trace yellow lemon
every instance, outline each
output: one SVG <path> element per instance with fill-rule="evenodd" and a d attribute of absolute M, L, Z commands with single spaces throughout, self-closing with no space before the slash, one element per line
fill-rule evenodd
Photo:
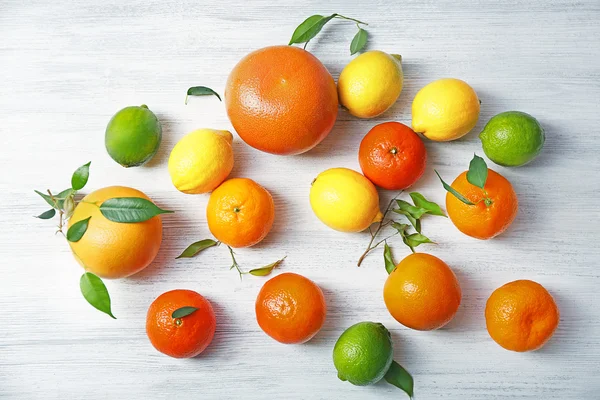
<path fill-rule="evenodd" d="M 321 173 L 314 179 L 310 192 L 311 207 L 318 218 L 325 224 L 333 229 L 344 232 L 359 232 L 369 227 L 372 223 L 380 221 L 383 216 L 380 211 L 378 193 L 374 185 L 363 175 L 353 170 L 345 168 L 332 168 Z"/>
<path fill-rule="evenodd" d="M 477 124 L 480 108 L 480 103 L 476 92 L 465 82 L 461 80 L 448 78 L 435 81 L 428 84 L 417 93 L 412 104 L 412 127 L 415 132 L 421 133 L 426 137 L 434 141 L 449 141 L 457 139 L 467 134 Z"/>
<path fill-rule="evenodd" d="M 402 91 L 403 83 L 403 73 L 401 63 L 401 56 L 395 54 L 391 55 L 381 51 L 368 51 L 355 58 L 342 70 L 338 80 L 338 96 L 341 105 L 346 108 L 352 115 L 362 118 L 373 118 L 388 110 L 396 101 Z"/>
<path fill-rule="evenodd" d="M 190 133 L 181 139 L 174 147 L 169 157 L 168 168 L 173 184 L 179 191 L 190 194 L 194 194 L 210 192 L 221 184 L 227 178 L 233 167 L 234 161 L 232 145 L 233 136 L 228 130 L 200 129 Z"/>

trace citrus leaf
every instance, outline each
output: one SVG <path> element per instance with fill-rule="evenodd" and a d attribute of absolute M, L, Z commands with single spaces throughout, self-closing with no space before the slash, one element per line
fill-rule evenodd
<path fill-rule="evenodd" d="M 399 206 L 400 210 L 409 212 L 412 217 L 416 219 L 420 219 L 427 211 L 426 209 L 414 206 L 407 202 L 403 200 L 396 200 L 396 202 Z"/>
<path fill-rule="evenodd" d="M 64 209 L 64 203 L 66 199 L 70 197 L 74 194 L 74 190 L 71 188 L 69 188 L 62 191 L 56 195 L 54 197 L 57 203 L 59 209 Z"/>
<path fill-rule="evenodd" d="M 34 190 L 34 192 L 41 196 L 51 207 L 56 208 L 57 206 L 50 196 L 40 192 L 41 191 Z"/>
<path fill-rule="evenodd" d="M 195 307 L 189 306 L 184 306 L 172 312 L 172 318 L 182 318 L 187 316 L 195 312 L 199 308 Z"/>
<path fill-rule="evenodd" d="M 114 319 L 116 319 L 111 310 L 111 303 L 109 294 L 102 280 L 97 276 L 89 272 L 85 272 L 80 279 L 80 288 L 84 297 L 88 302 L 90 304 L 97 309 L 107 314 Z"/>
<path fill-rule="evenodd" d="M 487 178 L 488 173 L 488 169 L 484 159 L 474 154 L 474 156 L 470 163 L 468 171 L 466 177 L 469 183 L 482 189 L 484 188 Z"/>
<path fill-rule="evenodd" d="M 468 205 L 475 205 L 475 203 L 473 203 L 467 199 L 461 194 L 454 189 L 444 181 L 443 180 L 439 174 L 437 170 L 434 170 L 441 182 L 445 190 L 446 190 L 456 197 L 459 200 Z"/>
<path fill-rule="evenodd" d="M 402 235 L 404 235 L 405 231 L 408 229 L 409 225 L 407 224 L 402 224 L 395 222 L 394 222 L 390 225 L 395 229 Z"/>
<path fill-rule="evenodd" d="M 88 227 L 89 221 L 91 219 L 91 215 L 90 217 L 86 218 L 75 223 L 69 227 L 66 237 L 68 241 L 73 242 L 77 242 L 82 238 L 86 231 Z"/>
<path fill-rule="evenodd" d="M 185 102 L 186 106 L 188 101 L 188 96 L 201 96 L 212 95 L 216 96 L 219 100 L 219 101 L 223 101 L 222 100 L 219 94 L 212 89 L 204 86 L 197 86 L 193 87 L 190 87 L 187 91 Z"/>
<path fill-rule="evenodd" d="M 76 170 L 73 174 L 71 180 L 71 185 L 72 189 L 76 191 L 82 189 L 86 184 L 88 180 L 89 176 L 89 169 L 91 161 L 83 165 Z"/>
<path fill-rule="evenodd" d="M 44 219 L 44 220 L 53 218 L 55 216 L 56 212 L 54 208 L 48 210 L 37 216 L 34 218 Z"/>
<path fill-rule="evenodd" d="M 361 50 L 366 45 L 368 37 L 368 35 L 367 31 L 361 28 L 359 28 L 351 43 L 350 48 L 351 55 L 353 55 Z"/>
<path fill-rule="evenodd" d="M 333 14 L 327 17 L 320 15 L 313 15 L 309 17 L 298 26 L 293 33 L 288 45 L 291 45 L 295 43 L 304 43 L 309 41 L 316 36 L 327 22 L 334 18 L 338 14 Z"/>
<path fill-rule="evenodd" d="M 248 273 L 255 276 L 265 276 L 269 275 L 272 271 L 272 270 L 278 266 L 284 261 L 287 256 L 284 256 L 283 258 L 265 266 L 260 268 L 250 270 Z"/>
<path fill-rule="evenodd" d="M 193 243 L 186 248 L 176 259 L 183 258 L 189 258 L 193 257 L 202 251 L 213 246 L 216 246 L 220 243 L 211 239 L 205 239 L 197 242 Z"/>
<path fill-rule="evenodd" d="M 392 211 L 399 214 L 406 216 L 406 217 L 417 232 L 421 232 L 421 225 L 420 220 L 413 217 L 410 212 L 404 210 L 398 209 L 393 209 Z"/>
<path fill-rule="evenodd" d="M 412 399 L 414 395 L 413 391 L 414 389 L 414 382 L 412 376 L 400 365 L 395 361 L 393 361 L 387 373 L 385 374 L 384 379 L 389 383 L 401 389 Z"/>
<path fill-rule="evenodd" d="M 417 192 L 410 192 L 410 196 L 415 206 L 426 210 L 428 214 L 439 216 L 443 216 L 446 217 L 446 214 L 444 213 L 439 205 L 426 199 L 423 195 Z"/>
<path fill-rule="evenodd" d="M 159 208 L 152 202 L 144 198 L 132 197 L 121 197 L 119 198 L 112 198 L 105 201 L 99 206 L 100 210 L 104 217 L 114 222 L 125 223 L 133 223 L 146 221 L 158 215 L 166 213 L 173 213 L 173 211 L 164 210 Z"/>
<path fill-rule="evenodd" d="M 393 260 L 390 247 L 385 242 L 384 245 L 384 258 L 385 268 L 389 275 L 390 274 L 391 274 L 396 267 L 396 265 Z"/>
<path fill-rule="evenodd" d="M 414 254 L 414 248 L 424 243 L 434 243 L 428 238 L 420 233 L 414 233 L 407 236 L 403 236 L 403 240 L 404 242 L 411 250 Z"/>

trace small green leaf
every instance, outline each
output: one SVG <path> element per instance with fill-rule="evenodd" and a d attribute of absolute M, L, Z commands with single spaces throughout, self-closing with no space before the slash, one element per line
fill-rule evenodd
<path fill-rule="evenodd" d="M 86 218 L 75 223 L 69 227 L 66 237 L 68 241 L 73 242 L 77 242 L 82 238 L 86 231 L 88 227 L 89 221 L 91 219 L 91 215 L 90 217 Z"/>
<path fill-rule="evenodd" d="M 414 248 L 424 243 L 434 243 L 428 238 L 420 233 L 415 233 L 405 236 L 403 236 L 403 240 L 404 242 L 411 250 L 414 254 Z"/>
<path fill-rule="evenodd" d="M 72 196 L 75 191 L 71 188 L 69 188 L 62 191 L 53 197 L 56 199 L 59 209 L 64 209 L 64 204 L 65 200 Z"/>
<path fill-rule="evenodd" d="M 82 189 L 86 184 L 88 180 L 89 176 L 89 169 L 91 161 L 77 169 L 73 174 L 71 180 L 71 185 L 72 189 L 76 191 Z"/>
<path fill-rule="evenodd" d="M 401 389 L 412 399 L 414 395 L 413 391 L 414 389 L 414 382 L 412 376 L 400 365 L 395 361 L 393 361 L 387 373 L 385 374 L 384 379 L 389 383 Z"/>
<path fill-rule="evenodd" d="M 404 235 L 405 231 L 408 229 L 409 225 L 407 224 L 402 224 L 395 222 L 394 222 L 390 225 L 395 229 L 402 235 Z"/>
<path fill-rule="evenodd" d="M 146 221 L 158 215 L 166 213 L 173 213 L 173 211 L 164 210 L 159 208 L 152 202 L 144 198 L 132 197 L 121 197 L 119 198 L 112 198 L 105 201 L 99 207 L 102 214 L 108 219 L 114 222 L 125 223 L 133 223 Z"/>
<path fill-rule="evenodd" d="M 216 246 L 220 243 L 211 239 L 205 239 L 196 242 L 188 246 L 176 259 L 183 258 L 189 258 L 193 257 L 202 251 L 213 246 Z"/>
<path fill-rule="evenodd" d="M 44 220 L 53 218 L 55 216 L 56 212 L 54 208 L 48 210 L 37 216 L 34 218 L 44 219 Z"/>
<path fill-rule="evenodd" d="M 187 91 L 185 102 L 186 106 L 188 101 L 188 96 L 200 96 L 213 95 L 217 97 L 221 102 L 222 100 L 219 94 L 212 89 L 204 86 L 196 86 L 194 87 L 190 87 Z"/>
<path fill-rule="evenodd" d="M 488 173 L 488 169 L 484 159 L 474 154 L 474 156 L 470 163 L 468 171 L 466 177 L 469 183 L 482 189 L 484 188 L 487 178 Z"/>
<path fill-rule="evenodd" d="M 368 35 L 367 31 L 361 28 L 359 28 L 351 43 L 350 48 L 351 55 L 353 55 L 361 50 L 366 45 L 368 37 Z"/>
<path fill-rule="evenodd" d="M 396 265 L 393 259 L 390 247 L 385 242 L 384 245 L 384 258 L 385 268 L 389 275 L 390 274 L 391 274 L 396 267 Z"/>
<path fill-rule="evenodd" d="M 327 22 L 334 18 L 338 14 L 333 14 L 327 17 L 320 15 L 314 15 L 309 17 L 298 26 L 295 30 L 288 44 L 291 45 L 295 43 L 304 43 L 309 41 L 316 36 Z"/>
<path fill-rule="evenodd" d="M 456 197 L 459 200 L 468 205 L 475 205 L 475 203 L 473 203 L 466 198 L 461 194 L 458 192 L 445 182 L 443 180 L 439 174 L 437 170 L 434 170 L 441 182 L 445 190 L 446 190 Z"/>
<path fill-rule="evenodd" d="M 287 256 L 284 256 L 283 258 L 265 266 L 260 268 L 250 270 L 248 273 L 255 276 L 265 276 L 269 275 L 272 271 L 272 270 L 278 266 L 285 260 Z"/>
<path fill-rule="evenodd" d="M 92 273 L 86 272 L 81 276 L 80 283 L 80 288 L 84 297 L 92 306 L 115 319 L 117 318 L 112 314 L 110 297 L 106 287 L 100 278 Z"/>
<path fill-rule="evenodd" d="M 425 209 L 427 213 L 433 215 L 446 217 L 446 214 L 444 213 L 439 205 L 426 199 L 423 195 L 417 192 L 411 192 L 410 195 L 411 198 L 416 207 L 423 209 Z"/>
<path fill-rule="evenodd" d="M 414 216 L 409 212 L 404 210 L 398 209 L 393 209 L 392 211 L 399 214 L 406 216 L 406 217 L 417 232 L 421 232 L 421 224 L 419 219 L 414 218 Z"/>
<path fill-rule="evenodd" d="M 172 318 L 182 318 L 187 316 L 195 312 L 199 308 L 195 307 L 189 306 L 184 306 L 172 312 Z"/>
<path fill-rule="evenodd" d="M 41 191 L 34 190 L 34 192 L 41 196 L 51 207 L 56 208 L 57 206 L 50 196 L 40 192 Z"/>
<path fill-rule="evenodd" d="M 426 209 L 414 206 L 407 202 L 403 200 L 396 200 L 396 202 L 399 206 L 400 210 L 409 212 L 415 219 L 420 219 L 427 211 Z"/>

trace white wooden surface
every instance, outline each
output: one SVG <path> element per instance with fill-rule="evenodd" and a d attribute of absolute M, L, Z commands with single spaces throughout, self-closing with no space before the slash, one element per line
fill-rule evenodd
<path fill-rule="evenodd" d="M 401 1 L 194 1 L 190 0 L 98 1 L 37 1 L 1 0 L 0 5 L 0 172 L 0 258 L 3 266 L 0 281 L 0 399 L 267 399 L 400 399 L 404 394 L 384 382 L 364 389 L 337 380 L 331 357 L 332 346 L 343 329 L 360 320 L 382 321 L 392 332 L 396 359 L 414 374 L 419 399 L 600 399 L 599 208 L 600 3 L 596 1 Z M 308 15 L 335 12 L 369 22 L 369 48 L 403 54 L 406 86 L 396 106 L 377 120 L 357 120 L 341 110 L 333 133 L 313 151 L 297 157 L 278 157 L 260 153 L 235 138 L 236 165 L 232 175 L 253 178 L 271 190 L 276 202 L 276 224 L 262 244 L 238 252 L 239 261 L 248 268 L 289 255 L 280 271 L 296 271 L 316 281 L 326 293 L 329 311 L 324 329 L 308 345 L 286 346 L 273 341 L 258 328 L 254 315 L 254 298 L 265 279 L 249 277 L 240 282 L 224 248 L 212 249 L 196 259 L 175 262 L 174 257 L 189 243 L 209 236 L 204 214 L 207 195 L 182 195 L 172 187 L 165 164 L 176 141 L 196 127 L 231 128 L 222 104 L 212 98 L 192 99 L 186 107 L 183 102 L 188 86 L 207 85 L 222 93 L 228 72 L 243 55 L 262 46 L 287 43 L 294 27 Z M 502 236 L 486 243 L 462 235 L 444 218 L 428 218 L 423 229 L 439 245 L 419 248 L 443 258 L 459 276 L 464 298 L 457 316 L 447 328 L 433 332 L 413 332 L 396 323 L 386 311 L 381 292 L 386 275 L 380 251 L 367 258 L 362 268 L 354 267 L 369 234 L 341 234 L 328 229 L 313 217 L 307 198 L 313 176 L 326 168 L 342 166 L 358 169 L 357 149 L 362 136 L 377 122 L 392 120 L 410 123 L 410 104 L 418 88 L 439 77 L 459 77 L 473 85 L 483 102 L 479 124 L 469 136 L 452 143 L 427 143 L 430 165 L 415 189 L 442 203 L 445 195 L 432 170 L 437 167 L 449 181 L 466 167 L 474 151 L 482 154 L 477 134 L 492 115 L 505 110 L 523 110 L 536 116 L 548 132 L 544 153 L 532 164 L 516 169 L 493 167 L 511 180 L 520 198 L 520 212 L 513 226 Z M 164 217 L 164 241 L 156 262 L 131 279 L 108 282 L 117 321 L 92 309 L 81 297 L 78 286 L 80 271 L 63 238 L 54 235 L 51 223 L 30 218 L 46 208 L 32 189 L 64 189 L 74 168 L 92 159 L 91 177 L 85 192 L 117 183 L 141 189 L 162 206 L 178 213 Z M 534 279 L 550 290 L 560 306 L 561 323 L 553 339 L 540 351 L 521 355 L 503 350 L 487 336 L 483 315 L 485 301 L 494 288 L 518 278 Z M 175 288 L 194 289 L 211 299 L 219 322 L 214 341 L 204 355 L 190 360 L 173 360 L 154 351 L 144 333 L 147 306 L 160 293 Z M 148 166 L 126 170 L 114 163 L 104 151 L 103 131 L 111 115 L 123 106 L 147 103 L 163 122 L 164 138 L 159 153 Z M 348 48 L 356 26 L 338 21 L 329 24 L 307 48 L 320 58 L 336 78 L 350 58 Z M 398 240 L 394 242 L 396 260 L 408 254 Z M 392 195 L 382 192 L 382 204 Z"/>

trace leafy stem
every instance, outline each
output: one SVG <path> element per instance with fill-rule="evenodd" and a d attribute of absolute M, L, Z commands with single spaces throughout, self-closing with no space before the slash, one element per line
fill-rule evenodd
<path fill-rule="evenodd" d="M 395 196 L 391 199 L 385 210 L 382 218 L 379 222 L 377 228 L 373 234 L 372 230 L 369 227 L 369 231 L 371 235 L 371 238 L 365 251 L 361 256 L 357 262 L 357 266 L 360 267 L 364 259 L 369 253 L 387 239 L 380 241 L 373 245 L 375 239 L 382 229 L 394 222 L 391 220 L 385 221 L 386 217 L 392 209 L 392 206 L 397 199 L 403 192 L 401 191 Z M 394 236 L 396 233 L 390 236 Z"/>
<path fill-rule="evenodd" d="M 241 280 L 244 273 L 241 269 L 235 258 L 235 254 L 232 248 L 228 245 L 227 247 L 228 247 L 230 254 L 232 258 L 232 265 L 230 268 L 230 270 L 234 268 L 236 268 Z"/>
<path fill-rule="evenodd" d="M 360 28 L 359 24 L 365 25 L 368 26 L 368 23 L 363 22 L 359 20 L 341 15 L 337 14 L 336 13 L 334 18 L 345 19 L 345 20 L 354 21 L 357 25 L 358 28 Z"/>
<path fill-rule="evenodd" d="M 55 208 L 58 209 L 59 214 L 59 218 L 58 229 L 56 233 L 61 233 L 64 237 L 64 232 L 62 231 L 64 222 L 64 212 L 62 208 L 58 206 L 57 200 L 56 199 L 49 189 L 47 189 L 47 192 L 54 205 Z"/>
<path fill-rule="evenodd" d="M 350 48 L 351 56 L 362 49 L 366 45 L 368 37 L 367 31 L 361 28 L 361 25 L 367 26 L 368 24 L 359 20 L 341 15 L 336 13 L 326 16 L 317 14 L 309 17 L 300 24 L 294 31 L 288 44 L 304 44 L 302 48 L 306 49 L 307 44 L 317 35 L 328 22 L 335 18 L 355 22 L 358 29 L 358 31 L 351 43 Z"/>

